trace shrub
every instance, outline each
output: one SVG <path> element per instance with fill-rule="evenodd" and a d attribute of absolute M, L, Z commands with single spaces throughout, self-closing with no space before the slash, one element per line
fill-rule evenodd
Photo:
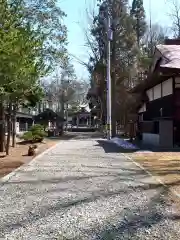
<path fill-rule="evenodd" d="M 46 138 L 47 134 L 44 130 L 43 126 L 42 126 L 38 124 L 34 125 L 33 125 L 28 132 L 24 133 L 22 137 L 22 139 L 26 140 L 24 141 L 37 142 L 42 142 L 45 136 Z"/>
<path fill-rule="evenodd" d="M 26 141 L 31 141 L 33 138 L 32 132 L 31 131 L 27 131 L 29 132 L 25 132 L 21 137 L 20 135 L 20 138 L 25 140 Z"/>

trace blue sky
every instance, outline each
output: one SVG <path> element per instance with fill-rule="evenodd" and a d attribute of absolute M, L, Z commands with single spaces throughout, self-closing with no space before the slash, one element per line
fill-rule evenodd
<path fill-rule="evenodd" d="M 62 9 L 68 15 L 64 21 L 68 29 L 68 43 L 69 41 L 68 49 L 70 53 L 74 55 L 79 59 L 85 62 L 88 58 L 88 50 L 85 46 L 85 39 L 83 29 L 86 25 L 88 21 L 87 20 L 86 9 L 92 9 L 94 4 L 94 0 L 59 0 L 59 4 Z M 152 23 L 159 23 L 162 25 L 166 26 L 169 24 L 167 0 L 151 0 Z M 73 64 L 74 64 L 77 76 L 84 79 L 88 78 L 88 74 L 86 68 L 84 67 L 75 60 L 72 60 Z M 150 3 L 149 5 L 150 0 L 144 0 L 144 5 L 146 12 L 147 18 L 149 18 L 149 9 Z M 130 2 L 133 0 L 129 0 Z"/>

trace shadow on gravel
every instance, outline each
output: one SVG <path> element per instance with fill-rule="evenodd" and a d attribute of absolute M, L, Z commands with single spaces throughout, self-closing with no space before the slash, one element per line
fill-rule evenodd
<path fill-rule="evenodd" d="M 93 133 L 89 132 L 85 133 L 87 132 L 81 132 L 77 133 L 76 131 L 76 135 L 74 139 L 95 139 L 102 138 L 103 137 L 102 133 L 95 132 Z"/>
<path fill-rule="evenodd" d="M 56 140 L 71 140 L 72 139 L 77 135 L 73 134 L 65 133 L 61 136 L 57 136 L 47 137 L 47 139 Z"/>
<path fill-rule="evenodd" d="M 164 208 L 165 209 L 168 205 L 166 201 L 167 196 L 169 191 L 168 188 L 164 187 L 161 186 L 161 187 L 158 192 L 151 200 L 147 205 L 143 206 L 137 208 L 125 209 L 122 213 L 124 217 L 122 221 L 116 226 L 111 226 L 106 230 L 102 231 L 101 234 L 98 234 L 98 239 L 102 240 L 125 239 L 139 239 L 137 233 L 141 231 L 143 234 L 143 240 L 146 235 L 148 239 L 154 239 L 152 235 L 151 228 L 155 225 L 165 220 L 165 219 L 178 220 L 180 219 L 180 216 L 176 215 L 172 215 L 168 216 L 164 213 L 162 212 L 162 208 Z M 177 234 L 172 231 L 173 232 L 168 234 L 172 234 L 173 238 L 171 239 L 178 239 L 178 234 L 176 237 L 175 234 Z"/>
<path fill-rule="evenodd" d="M 75 132 L 66 132 L 61 136 L 57 137 L 59 136 L 53 137 L 48 137 L 49 139 L 54 140 L 74 140 L 79 139 L 77 140 L 84 139 L 95 139 L 102 138 L 103 136 L 103 134 L 99 132 L 79 132 L 73 131 Z"/>
<path fill-rule="evenodd" d="M 34 223 L 58 212 L 68 211 L 70 208 L 79 207 L 96 201 L 100 199 L 107 200 L 112 197 L 120 195 L 124 195 L 124 198 L 128 198 L 129 194 L 139 191 L 140 192 L 155 189 L 157 190 L 157 194 L 144 205 L 138 204 L 140 205 L 131 205 L 130 207 L 118 212 L 119 218 L 123 216 L 123 220 L 115 226 L 108 222 L 106 229 L 98 234 L 97 238 L 93 239 L 105 240 L 122 239 L 141 239 L 136 237 L 137 231 L 141 230 L 146 233 L 143 235 L 149 235 L 149 232 L 153 226 L 163 221 L 168 218 L 174 221 L 178 221 L 180 216 L 176 215 L 166 215 L 167 212 L 161 210 L 166 208 L 168 203 L 166 200 L 172 183 L 163 188 L 161 184 L 149 183 L 143 182 L 143 178 L 146 177 L 143 170 L 134 167 L 128 168 L 121 166 L 121 163 L 116 163 L 112 166 L 107 165 L 106 167 L 97 165 L 93 165 L 93 163 L 89 163 L 89 165 L 84 165 L 82 164 L 84 176 L 78 176 L 78 171 L 71 170 L 72 176 L 53 178 L 47 178 L 39 180 L 37 179 L 33 179 L 32 176 L 36 176 L 36 171 L 23 172 L 30 175 L 31 179 L 26 181 L 12 181 L 4 183 L 5 185 L 9 185 L 10 189 L 15 189 L 17 183 L 18 189 L 17 193 L 21 187 L 22 195 L 27 191 L 27 185 L 31 187 L 35 184 L 37 184 L 44 187 L 42 191 L 36 186 L 35 187 L 39 191 L 30 191 L 27 199 L 34 195 L 38 198 L 38 194 L 43 195 L 45 200 L 47 198 L 55 192 L 58 199 L 50 204 L 48 202 L 44 205 L 40 205 L 38 211 L 30 211 L 34 209 L 33 205 L 27 212 L 22 212 L 22 216 L 16 212 L 12 214 L 14 221 L 10 220 L 4 221 L 1 227 L 4 231 L 12 231 L 12 229 L 19 228 Z M 93 190 L 88 188 L 88 179 L 92 181 L 96 180 L 100 182 L 99 179 L 105 183 L 99 187 Z M 108 143 L 107 149 L 111 145 L 109 151 L 114 152 L 118 151 L 115 145 Z M 112 190 L 106 188 L 107 183 L 114 186 L 118 186 L 118 189 Z M 49 187 L 48 184 L 56 184 L 58 183 L 62 183 L 55 188 L 53 187 Z M 127 185 L 128 179 L 134 180 L 135 183 Z M 68 196 L 63 198 L 61 193 L 65 191 Z M 68 194 L 70 192 L 75 199 L 69 198 Z M 85 183 L 87 187 L 83 189 L 81 187 Z M 43 170 L 47 169 L 51 166 L 47 165 Z M 90 230 L 91 231 L 97 232 L 95 228 Z M 173 183 L 174 185 L 179 183 L 179 181 Z M 68 185 L 72 181 L 73 185 Z M 98 140 L 100 143 L 105 141 Z M 126 182 L 125 187 L 122 183 Z"/>
<path fill-rule="evenodd" d="M 104 191 L 104 189 L 96 190 L 81 189 L 81 195 L 87 195 L 83 197 L 78 197 L 72 200 L 68 199 L 63 199 L 59 198 L 58 202 L 52 205 L 48 204 L 40 207 L 37 214 L 30 211 L 26 213 L 26 217 L 22 219 L 15 223 L 7 222 L 3 224 L 2 228 L 7 230 L 21 227 L 47 217 L 48 216 L 59 211 L 65 211 L 73 207 L 80 207 L 81 205 L 88 204 L 102 198 L 109 198 L 114 197 L 120 194 L 124 195 L 124 198 L 128 196 L 129 192 L 149 190 L 152 189 L 156 189 L 157 193 L 151 200 L 147 205 L 138 205 L 138 207 L 135 205 L 129 208 L 125 208 L 120 214 L 123 219 L 118 225 L 112 226 L 108 223 L 108 230 L 105 230 L 98 234 L 97 239 L 105 240 L 122 239 L 132 239 L 128 237 L 136 236 L 137 231 L 141 229 L 147 233 L 155 225 L 164 220 L 167 216 L 159 209 L 166 208 L 166 198 L 168 194 L 169 190 L 169 186 L 163 188 L 161 184 L 146 184 L 134 186 L 128 186 L 127 189 L 121 188 L 114 191 Z M 127 180 L 127 176 L 122 173 L 112 175 L 115 177 L 113 181 L 121 184 L 121 180 Z M 61 187 L 54 189 L 49 189 L 48 194 L 53 194 L 53 191 L 57 193 L 58 192 L 68 191 L 68 186 L 65 188 L 60 188 Z M 44 184 L 61 182 L 62 178 L 56 179 L 48 179 L 42 183 Z M 175 222 L 180 218 L 178 215 L 171 215 L 167 217 Z M 66 181 L 73 180 L 83 180 L 83 178 L 75 177 L 73 178 L 66 178 Z M 137 174 L 142 174 L 142 170 L 138 171 L 132 171 L 130 175 Z M 79 189 L 71 189 L 71 193 L 78 193 Z M 21 184 L 26 183 L 31 185 L 34 181 L 28 181 Z M 47 191 L 44 191 L 44 198 L 46 198 Z M 84 177 L 85 180 L 89 177 L 93 178 L 93 176 Z M 10 182 L 6 184 L 11 184 L 16 182 Z M 33 194 L 30 192 L 29 197 Z M 105 173 L 103 177 L 106 177 Z M 97 175 L 96 177 L 102 177 Z M 124 238 L 121 236 L 127 236 Z M 121 237 L 123 238 L 115 238 L 117 237 Z"/>
<path fill-rule="evenodd" d="M 95 146 L 99 146 L 103 148 L 106 154 L 107 153 L 132 153 L 137 151 L 138 150 L 132 149 L 125 149 L 121 147 L 116 145 L 116 144 L 109 142 L 106 141 L 108 140 L 97 140 L 97 143 L 99 143 Z"/>

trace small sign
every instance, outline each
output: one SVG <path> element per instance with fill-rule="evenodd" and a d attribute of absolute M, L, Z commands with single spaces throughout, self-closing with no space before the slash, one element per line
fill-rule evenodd
<path fill-rule="evenodd" d="M 111 41 L 113 40 L 113 32 L 111 28 L 109 28 L 108 31 L 108 40 Z"/>

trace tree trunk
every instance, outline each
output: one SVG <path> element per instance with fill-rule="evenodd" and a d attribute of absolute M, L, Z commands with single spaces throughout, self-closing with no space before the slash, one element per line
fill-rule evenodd
<path fill-rule="evenodd" d="M 66 105 L 66 132 L 68 129 L 68 102 Z"/>
<path fill-rule="evenodd" d="M 39 102 L 38 105 L 38 114 L 41 113 L 41 102 Z"/>
<path fill-rule="evenodd" d="M 16 147 L 16 119 L 17 119 L 16 115 L 17 109 L 17 107 L 14 103 L 13 109 L 12 124 L 12 147 Z"/>
<path fill-rule="evenodd" d="M 4 152 L 5 148 L 5 112 L 4 105 L 3 96 L 1 96 L 0 103 L 0 152 Z"/>
<path fill-rule="evenodd" d="M 6 155 L 9 155 L 10 145 L 11 131 L 11 121 L 12 107 L 12 103 L 9 103 L 8 109 L 7 120 L 7 134 L 6 149 Z"/>
<path fill-rule="evenodd" d="M 62 135 L 64 131 L 64 115 L 65 105 L 64 96 L 65 98 L 64 93 L 64 87 L 63 90 L 60 98 L 61 110 L 61 117 L 63 118 L 62 129 Z M 63 87 L 65 86 L 61 86 Z"/>

